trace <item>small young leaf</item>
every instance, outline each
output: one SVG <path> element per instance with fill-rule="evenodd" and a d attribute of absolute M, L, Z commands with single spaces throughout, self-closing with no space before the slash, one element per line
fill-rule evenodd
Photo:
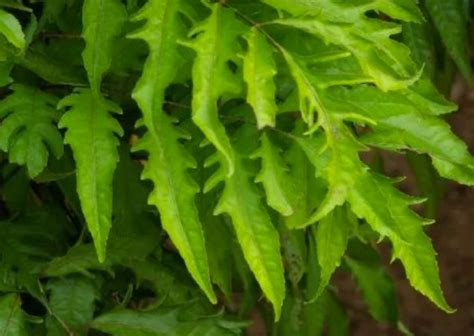
<path fill-rule="evenodd" d="M 59 102 L 59 108 L 69 108 L 59 122 L 60 128 L 67 128 L 65 143 L 69 144 L 72 148 L 77 167 L 77 188 L 83 213 L 95 244 L 99 260 L 103 262 L 106 256 L 106 245 L 111 225 L 113 195 L 112 187 L 114 172 L 119 159 L 117 150 L 118 140 L 116 136 L 122 136 L 123 131 L 119 123 L 109 113 L 121 113 L 121 108 L 114 103 L 94 94 L 89 89 L 77 89 L 76 91 Z"/>

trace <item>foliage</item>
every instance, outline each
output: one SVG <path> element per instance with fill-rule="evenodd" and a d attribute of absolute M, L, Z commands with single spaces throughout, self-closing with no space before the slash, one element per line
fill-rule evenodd
<path fill-rule="evenodd" d="M 0 331 L 2 335 L 241 335 L 247 327 L 250 309 L 265 317 L 268 335 L 348 335 L 349 317 L 332 280 L 334 272 L 351 273 L 374 319 L 400 326 L 395 289 L 376 244 L 390 242 L 393 259 L 401 262 L 411 285 L 445 312 L 453 312 L 442 291 L 434 246 L 425 230 L 437 211 L 440 177 L 474 186 L 474 158 L 443 117 L 458 108 L 446 98 L 458 70 L 470 82 L 469 43 L 470 3 L 466 1 L 358 0 L 227 0 L 52 0 L 34 1 L 0 1 L 0 161 Z M 371 159 L 383 152 L 405 153 L 418 179 L 419 195 L 407 195 L 396 188 L 397 178 L 387 176 Z M 425 202 L 426 218 L 413 206 Z"/>

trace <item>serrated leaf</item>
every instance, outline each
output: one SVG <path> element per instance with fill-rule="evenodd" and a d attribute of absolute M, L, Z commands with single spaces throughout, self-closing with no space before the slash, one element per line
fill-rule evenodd
<path fill-rule="evenodd" d="M 283 274 L 283 268 L 280 255 L 280 247 L 278 233 L 272 224 L 271 219 L 262 204 L 259 196 L 250 181 L 250 177 L 238 163 L 233 176 L 226 179 L 223 194 L 216 208 L 215 214 L 226 213 L 230 216 L 245 258 L 265 294 L 274 307 L 276 320 L 280 316 L 285 290 Z"/>
<path fill-rule="evenodd" d="M 126 9 L 120 0 L 85 0 L 83 7 L 83 35 L 86 45 L 83 53 L 84 65 L 87 71 L 91 88 L 94 93 L 100 93 L 100 85 L 103 75 L 110 67 L 114 50 L 114 39 L 120 34 L 127 15 Z"/>
<path fill-rule="evenodd" d="M 0 130 L 0 149 L 8 152 L 10 161 L 27 167 L 29 176 L 33 178 L 39 175 L 47 165 L 49 153 L 48 148 L 57 159 L 63 155 L 63 142 L 62 137 L 55 124 L 59 120 L 61 113 L 55 108 L 59 98 L 43 92 L 38 89 L 18 84 L 14 84 L 10 87 L 14 92 L 0 102 L 0 117 L 1 121 Z"/>
<path fill-rule="evenodd" d="M 19 49 L 24 49 L 26 43 L 25 40 L 25 36 L 22 30 L 21 24 L 19 22 L 16 17 L 2 9 L 0 9 L 0 33 L 5 36 L 6 39 L 14 46 Z"/>
<path fill-rule="evenodd" d="M 49 292 L 49 307 L 56 317 L 60 318 L 67 325 L 68 329 L 78 335 L 86 335 L 85 331 L 81 331 L 88 322 L 92 321 L 95 308 L 95 301 L 100 297 L 95 283 L 90 279 L 77 276 L 58 279 L 53 279 L 48 282 L 46 287 Z"/>
<path fill-rule="evenodd" d="M 364 72 L 371 77 L 373 82 L 384 91 L 404 88 L 415 82 L 419 75 L 417 67 L 411 58 L 407 47 L 390 37 L 401 32 L 401 26 L 395 23 L 374 19 L 369 19 L 364 15 L 367 10 L 379 10 L 397 18 L 413 21 L 420 18 L 418 9 L 412 3 L 411 8 L 415 8 L 415 12 L 401 9 L 407 5 L 407 1 L 387 2 L 374 1 L 366 6 L 359 6 L 349 3 L 337 3 L 330 1 L 323 2 L 316 4 L 312 1 L 299 0 L 295 2 L 280 0 L 266 0 L 265 2 L 279 9 L 283 9 L 295 15 L 305 15 L 305 17 L 294 17 L 275 20 L 275 23 L 301 29 L 317 36 L 326 42 L 347 48 L 358 61 Z"/>
<path fill-rule="evenodd" d="M 276 65 L 273 56 L 273 50 L 270 44 L 266 40 L 265 36 L 260 33 L 257 27 L 253 27 L 250 32 L 246 37 L 248 49 L 244 57 L 243 71 L 244 79 L 247 85 L 247 101 L 253 108 L 257 121 L 258 127 L 263 128 L 267 126 L 274 127 L 278 108 L 275 101 L 276 93 L 276 87 L 273 77 L 277 74 Z"/>
<path fill-rule="evenodd" d="M 26 327 L 25 315 L 21 309 L 21 300 L 19 295 L 15 294 L 7 294 L 9 295 L 0 296 L 0 331 L 3 336 L 26 336 L 28 335 Z"/>
<path fill-rule="evenodd" d="M 208 180 L 205 191 L 212 189 L 220 182 L 224 182 L 224 189 L 215 210 L 215 215 L 227 213 L 230 217 L 245 258 L 266 296 L 273 305 L 275 313 L 275 320 L 279 319 L 285 294 L 285 287 L 284 272 L 280 252 L 280 247 L 278 231 L 276 230 L 256 188 L 250 181 L 251 176 L 248 171 L 243 157 L 234 151 L 233 156 L 237 158 L 235 173 L 231 176 L 227 176 L 225 166 L 226 162 L 223 156 L 219 153 L 210 158 L 208 164 L 217 162 L 221 165 L 212 177 Z M 247 144 L 256 135 L 250 128 L 242 127 L 236 136 L 237 147 L 246 150 L 253 147 Z"/>
<path fill-rule="evenodd" d="M 267 134 L 263 133 L 260 139 L 261 144 L 259 148 L 252 156 L 252 158 L 261 158 L 261 163 L 262 167 L 260 172 L 256 178 L 256 182 L 262 183 L 266 193 L 266 197 L 268 205 L 285 216 L 291 215 L 294 211 L 290 201 L 292 196 L 291 193 L 294 192 L 291 179 L 288 173 L 288 169 L 280 156 L 278 148 L 272 143 Z"/>
<path fill-rule="evenodd" d="M 427 9 L 449 53 L 457 65 L 464 77 L 469 80 L 471 76 L 471 68 L 467 46 L 468 36 L 466 17 L 464 13 L 463 2 L 462 0 L 452 0 L 448 1 L 440 0 L 426 0 L 425 3 Z"/>
<path fill-rule="evenodd" d="M 394 188 L 391 181 L 384 177 L 373 174 L 366 174 L 361 176 L 349 194 L 348 199 L 352 209 L 356 215 L 367 220 L 371 227 L 383 237 L 388 237 L 393 245 L 393 258 L 401 261 L 404 266 L 408 278 L 412 286 L 426 296 L 440 308 L 447 312 L 455 311 L 449 306 L 444 297 L 440 285 L 439 271 L 436 260 L 436 254 L 430 240 L 423 230 L 425 221 L 413 212 L 410 207 L 415 201 Z"/>
<path fill-rule="evenodd" d="M 472 185 L 474 181 L 469 175 L 468 171 L 474 171 L 474 159 L 468 150 L 466 144 L 453 133 L 447 123 L 435 115 L 443 113 L 447 109 L 452 108 L 452 104 L 440 105 L 434 105 L 435 95 L 431 104 L 432 112 L 428 109 L 418 110 L 424 106 L 420 103 L 419 95 L 416 99 L 412 95 L 408 96 L 395 93 L 383 93 L 368 86 L 359 86 L 352 89 L 338 89 L 330 92 L 330 104 L 339 109 L 350 108 L 357 113 L 372 118 L 377 124 L 372 127 L 375 131 L 363 137 L 366 143 L 380 147 L 398 150 L 403 149 L 411 149 L 417 152 L 430 154 L 434 164 L 441 176 L 452 179 L 465 184 Z"/>
<path fill-rule="evenodd" d="M 393 187 L 391 183 L 380 176 L 372 174 L 357 156 L 361 147 L 346 127 L 340 124 L 333 128 L 335 141 L 331 149 L 341 156 L 335 161 L 330 160 L 333 153 L 329 152 L 329 158 L 324 158 L 325 149 L 323 141 L 316 138 L 296 138 L 318 171 L 323 172 L 323 178 L 328 182 L 329 188 L 328 194 L 320 207 L 307 223 L 312 223 L 325 217 L 331 210 L 347 201 L 356 215 L 366 220 L 379 235 L 388 236 L 394 247 L 394 258 L 399 258 L 404 265 L 409 279 L 412 286 L 424 294 L 442 309 L 448 312 L 453 311 L 446 302 L 441 291 L 437 264 L 434 250 L 429 239 L 425 234 L 422 228 L 427 221 L 419 218 L 409 207 L 417 201 L 403 194 Z"/>
<path fill-rule="evenodd" d="M 149 198 L 149 203 L 154 205 L 159 209 L 163 227 L 167 231 L 183 258 L 190 273 L 212 302 L 217 302 L 211 285 L 204 236 L 195 201 L 199 188 L 187 171 L 196 166 L 195 160 L 186 150 L 180 141 L 188 136 L 183 130 L 173 124 L 174 120 L 163 111 L 165 90 L 175 80 L 181 65 L 177 40 L 183 36 L 185 26 L 181 19 L 181 2 L 173 0 L 162 1 L 154 0 L 147 3 L 134 20 L 146 20 L 145 25 L 131 36 L 142 39 L 149 45 L 150 52 L 141 77 L 133 93 L 143 115 L 142 125 L 146 127 L 146 132 L 133 150 L 148 152 L 148 160 L 143 171 L 142 178 L 151 180 L 156 185 Z"/>
<path fill-rule="evenodd" d="M 235 95 L 241 92 L 241 79 L 233 73 L 228 63 L 232 61 L 235 65 L 239 63 L 237 56 L 239 49 L 238 39 L 245 31 L 245 27 L 235 16 L 233 11 L 224 7 L 218 3 L 209 5 L 212 11 L 210 16 L 204 21 L 194 27 L 191 34 L 197 36 L 194 40 L 185 43 L 196 51 L 196 56 L 193 67 L 193 87 L 192 118 L 195 124 L 199 127 L 206 137 L 226 159 L 227 174 L 232 175 L 235 169 L 235 159 L 231 143 L 224 127 L 219 120 L 217 102 L 223 95 Z"/>
<path fill-rule="evenodd" d="M 65 139 L 65 143 L 71 145 L 76 165 L 77 189 L 81 203 L 81 207 L 89 229 L 93 237 L 99 259 L 102 263 L 106 256 L 106 245 L 111 226 L 113 195 L 112 186 L 115 168 L 119 159 L 117 148 L 119 142 L 117 136 L 122 136 L 123 131 L 117 120 L 112 117 L 110 113 L 121 113 L 121 108 L 114 103 L 94 94 L 90 89 L 76 89 L 76 91 L 59 102 L 59 107 L 68 109 L 61 119 L 59 124 L 60 128 L 67 128 Z"/>

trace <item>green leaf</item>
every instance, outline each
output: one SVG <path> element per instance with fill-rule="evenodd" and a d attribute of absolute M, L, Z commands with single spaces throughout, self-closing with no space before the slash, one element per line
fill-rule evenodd
<path fill-rule="evenodd" d="M 69 331 L 73 331 L 75 335 L 86 335 L 85 331 L 81 331 L 93 318 L 95 307 L 95 302 L 99 296 L 98 290 L 95 283 L 89 278 L 77 277 L 70 277 L 57 279 L 53 279 L 48 282 L 46 287 L 49 292 L 49 307 L 56 317 L 60 318 L 67 326 Z"/>
<path fill-rule="evenodd" d="M 368 19 L 364 13 L 369 9 L 381 11 L 400 19 L 412 21 L 420 21 L 419 11 L 413 3 L 409 6 L 416 11 L 402 9 L 407 6 L 408 1 L 387 2 L 374 1 L 366 6 L 359 6 L 349 3 L 337 3 L 326 1 L 316 5 L 313 1 L 299 0 L 295 2 L 280 0 L 266 0 L 265 2 L 279 9 L 283 9 L 295 15 L 305 15 L 305 17 L 292 17 L 273 21 L 278 24 L 294 27 L 315 35 L 327 43 L 334 44 L 346 48 L 358 61 L 363 70 L 379 88 L 385 91 L 405 88 L 417 80 L 420 75 L 416 65 L 410 57 L 409 49 L 404 45 L 394 40 L 390 37 L 401 32 L 401 26 L 395 23 L 376 19 Z"/>
<path fill-rule="evenodd" d="M 275 101 L 276 91 L 276 87 L 273 77 L 277 74 L 276 65 L 273 56 L 273 50 L 263 34 L 259 32 L 258 28 L 253 27 L 250 32 L 246 37 L 248 48 L 244 57 L 243 72 L 244 78 L 247 85 L 247 101 L 253 108 L 257 121 L 258 127 L 263 128 L 267 126 L 274 127 L 278 108 Z"/>
<path fill-rule="evenodd" d="M 294 211 L 291 202 L 292 192 L 294 192 L 288 169 L 280 155 L 279 150 L 271 141 L 266 133 L 263 133 L 260 140 L 261 144 L 259 148 L 252 156 L 252 158 L 261 158 L 261 163 L 262 167 L 260 172 L 255 181 L 263 184 L 263 186 L 266 192 L 266 197 L 268 205 L 285 216 L 291 215 Z"/>
<path fill-rule="evenodd" d="M 437 264 L 434 250 L 429 239 L 422 230 L 426 221 L 418 217 L 410 208 L 416 201 L 403 194 L 393 187 L 390 181 L 372 173 L 368 169 L 360 160 L 358 154 L 361 147 L 344 125 L 335 123 L 332 129 L 332 144 L 327 147 L 319 137 L 307 138 L 297 138 L 298 141 L 329 186 L 328 194 L 320 207 L 307 223 L 312 223 L 325 217 L 331 210 L 347 201 L 349 202 L 353 211 L 358 217 L 366 219 L 373 229 L 381 235 L 389 237 L 394 247 L 394 258 L 399 258 L 403 263 L 412 286 L 424 294 L 442 309 L 448 312 L 453 311 L 446 302 L 441 291 Z M 348 109 L 328 105 L 329 101 L 325 101 L 326 106 L 332 111 L 336 110 L 342 113 Z M 343 100 L 351 103 L 351 109 L 355 106 L 352 100 Z"/>
<path fill-rule="evenodd" d="M 55 96 L 42 92 L 38 89 L 18 84 L 14 84 L 10 87 L 14 92 L 0 102 L 0 117 L 1 121 L 0 130 L 0 148 L 4 151 L 8 151 L 10 161 L 27 167 L 29 176 L 33 178 L 37 176 L 43 171 L 47 164 L 49 154 L 48 147 L 56 158 L 60 158 L 63 154 L 63 142 L 62 137 L 55 124 L 62 114 L 55 108 L 58 100 Z"/>
<path fill-rule="evenodd" d="M 224 181 L 224 189 L 215 211 L 215 215 L 226 213 L 230 216 L 245 258 L 266 296 L 273 305 L 276 321 L 280 317 L 285 291 L 284 272 L 280 252 L 279 236 L 255 186 L 250 180 L 251 176 L 248 172 L 244 158 L 239 155 L 240 153 L 233 152 L 233 156 L 237 158 L 234 173 L 230 178 L 226 173 L 224 156 L 217 152 L 207 160 L 206 165 L 209 166 L 215 163 L 220 163 L 219 168 L 206 184 L 205 191 L 209 191 L 220 182 Z M 245 127 L 238 132 L 236 143 L 236 148 L 247 150 L 253 146 L 245 143 L 252 140 L 253 131 Z"/>
<path fill-rule="evenodd" d="M 434 164 L 441 176 L 452 179 L 464 184 L 473 185 L 474 180 L 470 172 L 474 172 L 474 159 L 468 150 L 466 144 L 453 133 L 447 123 L 436 115 L 453 108 L 452 104 L 439 105 L 431 104 L 431 109 L 419 109 L 424 106 L 420 103 L 420 96 L 413 96 L 413 90 L 408 96 L 397 93 L 383 93 L 368 86 L 360 86 L 349 89 L 335 89 L 330 92 L 328 103 L 333 105 L 334 109 L 351 109 L 356 113 L 373 119 L 377 124 L 373 126 L 374 132 L 370 133 L 363 137 L 364 143 L 394 150 L 410 149 L 420 153 L 425 153 L 431 156 Z"/>
<path fill-rule="evenodd" d="M 396 324 L 399 320 L 397 305 L 397 298 L 395 290 L 395 285 L 385 270 L 376 251 L 369 246 L 359 242 L 355 242 L 349 245 L 349 256 L 346 255 L 345 262 L 349 267 L 361 290 L 368 307 L 371 314 L 376 320 L 389 322 Z"/>
<path fill-rule="evenodd" d="M 429 13 L 440 35 L 442 40 L 451 56 L 456 63 L 459 69 L 465 78 L 469 80 L 471 76 L 471 69 L 468 50 L 468 34 L 466 17 L 464 13 L 463 0 L 457 0 L 446 1 L 442 0 L 426 0 L 425 3 Z"/>
<path fill-rule="evenodd" d="M 393 258 L 401 261 L 404 266 L 408 278 L 412 286 L 425 295 L 440 308 L 447 312 L 454 312 L 445 300 L 440 285 L 439 272 L 435 256 L 436 254 L 430 240 L 423 231 L 423 227 L 426 222 L 411 210 L 410 206 L 416 203 L 416 200 L 411 198 L 394 188 L 391 181 L 384 177 L 373 174 L 365 174 L 360 177 L 349 194 L 348 200 L 352 209 L 359 217 L 367 220 L 371 227 L 383 237 L 388 237 L 393 245 Z"/>
<path fill-rule="evenodd" d="M 212 302 L 217 302 L 211 284 L 203 231 L 195 201 L 199 188 L 187 171 L 191 168 L 196 168 L 195 160 L 186 150 L 180 141 L 188 137 L 185 131 L 173 124 L 178 121 L 167 115 L 163 109 L 165 90 L 176 78 L 182 62 L 178 56 L 180 51 L 176 40 L 183 36 L 184 26 L 180 16 L 181 2 L 173 0 L 162 1 L 154 0 L 147 3 L 134 20 L 146 20 L 145 25 L 131 36 L 145 40 L 149 46 L 149 54 L 142 75 L 133 93 L 134 98 L 142 111 L 143 118 L 139 125 L 146 127 L 146 132 L 133 150 L 148 152 L 148 159 L 141 178 L 152 180 L 155 186 L 148 201 L 159 209 L 163 227 L 168 233 L 184 260 L 190 273 Z"/>
<path fill-rule="evenodd" d="M 419 67 L 423 67 L 424 73 L 430 78 L 434 78 L 436 62 L 435 64 L 434 45 L 434 40 L 429 24 L 425 22 L 421 23 L 412 23 L 408 22 L 402 24 L 403 28 L 402 33 L 403 41 L 410 49 L 412 57 Z"/>
<path fill-rule="evenodd" d="M 0 296 L 0 331 L 3 336 L 27 336 L 28 334 L 26 328 L 25 315 L 21 309 L 21 300 L 19 295 L 15 294 L 7 294 L 9 295 Z"/>
<path fill-rule="evenodd" d="M 126 9 L 119 0 L 85 0 L 83 7 L 83 35 L 86 45 L 83 53 L 84 65 L 87 71 L 91 88 L 94 93 L 100 93 L 100 85 L 104 74 L 110 67 L 114 50 L 114 39 L 121 33 L 122 27 L 125 22 L 127 15 Z"/>
<path fill-rule="evenodd" d="M 11 14 L 7 12 L 0 8 L 0 34 L 4 35 L 7 40 L 18 49 L 24 49 L 26 44 L 25 40 L 25 36 L 23 32 L 20 24 L 16 18 Z"/>
<path fill-rule="evenodd" d="M 112 102 L 97 96 L 87 89 L 78 89 L 73 93 L 60 101 L 59 108 L 69 108 L 60 121 L 60 128 L 67 128 L 65 143 L 72 147 L 77 171 L 77 189 L 81 203 L 82 210 L 96 247 L 98 256 L 101 262 L 105 261 L 107 240 L 111 226 L 112 206 L 112 187 L 114 172 L 119 158 L 117 150 L 118 140 L 116 136 L 122 136 L 123 131 L 119 123 L 109 113 L 121 113 L 121 108 Z"/>
<path fill-rule="evenodd" d="M 317 228 L 313 231 L 315 236 L 318 260 L 321 269 L 319 286 L 311 301 L 316 300 L 323 292 L 329 283 L 332 275 L 336 269 L 340 266 L 341 260 L 345 253 L 346 249 L 354 224 L 350 222 L 349 217 L 345 208 L 336 208 L 328 215 L 317 224 Z"/>
<path fill-rule="evenodd" d="M 217 102 L 223 95 L 238 95 L 242 89 L 241 80 L 231 69 L 228 62 L 239 63 L 237 55 L 240 50 L 238 39 L 245 31 L 245 27 L 235 16 L 233 11 L 224 7 L 218 3 L 209 5 L 212 11 L 210 16 L 204 21 L 194 27 L 189 36 L 198 35 L 195 39 L 184 43 L 196 51 L 193 69 L 193 87 L 192 118 L 195 124 L 199 127 L 206 137 L 226 159 L 226 169 L 229 176 L 235 172 L 235 158 L 233 154 L 233 149 L 224 127 L 219 120 Z"/>

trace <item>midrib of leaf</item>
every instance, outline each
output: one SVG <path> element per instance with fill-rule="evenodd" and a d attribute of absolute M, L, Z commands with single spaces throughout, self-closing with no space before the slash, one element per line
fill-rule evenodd
<path fill-rule="evenodd" d="M 94 205 L 94 215 L 96 219 L 96 223 L 100 223 L 100 217 L 98 207 L 97 190 L 98 186 L 97 179 L 97 171 L 96 158 L 97 154 L 96 145 L 97 144 L 96 137 L 96 114 L 97 108 L 96 94 L 94 94 L 93 105 L 92 110 L 90 114 L 90 124 L 92 125 L 91 129 L 92 135 L 92 139 L 93 139 L 91 148 L 92 150 L 92 156 L 94 159 L 92 160 L 93 168 L 93 184 L 94 186 L 93 191 L 93 195 L 92 199 L 95 200 Z M 102 241 L 102 235 L 101 230 L 98 230 L 99 240 Z"/>

